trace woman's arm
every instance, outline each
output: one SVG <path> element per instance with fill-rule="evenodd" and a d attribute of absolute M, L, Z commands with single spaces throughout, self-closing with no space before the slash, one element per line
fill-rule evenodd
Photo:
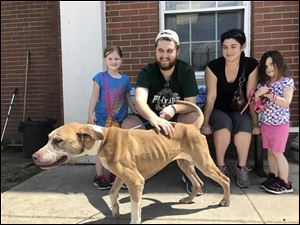
<path fill-rule="evenodd" d="M 247 96 L 247 98 L 249 98 L 249 94 L 251 90 L 255 90 L 257 85 L 258 75 L 258 68 L 256 67 L 249 76 L 248 78 L 246 90 Z M 250 114 L 251 115 L 253 128 L 252 133 L 255 134 L 259 134 L 260 132 L 259 124 L 258 120 L 258 116 L 256 112 L 254 110 L 254 104 L 250 104 L 249 106 Z"/>
<path fill-rule="evenodd" d="M 209 67 L 206 67 L 205 73 L 205 77 L 206 89 L 207 95 L 205 104 L 204 109 L 204 122 L 201 129 L 202 133 L 208 135 L 212 133 L 212 130 L 209 124 L 209 120 L 212 112 L 217 95 L 217 78 L 213 72 L 211 71 Z"/>

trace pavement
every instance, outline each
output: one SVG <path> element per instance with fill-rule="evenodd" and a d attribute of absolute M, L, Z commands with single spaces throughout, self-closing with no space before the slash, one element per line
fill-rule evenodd
<path fill-rule="evenodd" d="M 290 163 L 290 179 L 293 183 L 294 193 L 278 195 L 270 194 L 261 189 L 258 185 L 266 178 L 258 177 L 254 171 L 249 172 L 251 183 L 251 187 L 247 189 L 241 189 L 236 186 L 233 174 L 231 178 L 231 203 L 229 207 L 219 207 L 218 203 L 222 200 L 222 189 L 213 181 L 199 173 L 200 177 L 204 182 L 204 194 L 195 198 L 193 204 L 180 204 L 179 199 L 186 196 L 185 187 L 181 180 L 181 174 L 175 162 L 173 162 L 146 182 L 142 202 L 142 224 L 198 224 L 202 223 L 209 224 L 233 224 L 242 223 L 249 224 L 260 223 L 299 224 L 299 163 Z M 121 190 L 119 197 L 120 207 L 120 214 L 119 218 L 112 218 L 108 190 L 100 191 L 92 184 L 95 171 L 93 164 L 86 165 L 63 165 L 54 169 L 42 172 L 1 194 L 1 224 L 100 224 L 122 224 L 130 222 L 130 200 L 127 190 Z M 234 161 L 229 164 L 230 169 L 233 170 Z M 248 163 L 249 168 L 253 164 L 250 159 Z"/>

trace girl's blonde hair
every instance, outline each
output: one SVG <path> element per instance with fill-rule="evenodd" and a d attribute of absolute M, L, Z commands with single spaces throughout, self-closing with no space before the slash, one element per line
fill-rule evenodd
<path fill-rule="evenodd" d="M 103 57 L 105 58 L 111 53 L 114 51 L 116 51 L 121 58 L 122 58 L 123 54 L 121 48 L 119 46 L 113 45 L 108 45 L 104 50 Z"/>

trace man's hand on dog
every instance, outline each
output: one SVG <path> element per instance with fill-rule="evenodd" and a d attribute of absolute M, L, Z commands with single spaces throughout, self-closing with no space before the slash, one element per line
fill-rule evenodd
<path fill-rule="evenodd" d="M 160 112 L 160 116 L 155 118 L 152 120 L 150 120 L 151 125 L 158 131 L 161 132 L 161 131 L 166 135 L 170 137 L 172 137 L 174 134 L 174 125 L 177 123 L 168 121 L 169 120 L 175 115 L 175 112 L 172 106 L 167 106 Z"/>

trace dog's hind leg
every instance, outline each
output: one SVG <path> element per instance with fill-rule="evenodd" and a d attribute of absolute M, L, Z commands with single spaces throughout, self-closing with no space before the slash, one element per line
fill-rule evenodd
<path fill-rule="evenodd" d="M 118 177 L 116 177 L 116 178 L 109 193 L 110 198 L 111 202 L 112 210 L 113 217 L 115 217 L 119 215 L 119 204 L 118 200 L 119 194 L 120 189 L 123 183 L 123 181 Z"/>
<path fill-rule="evenodd" d="M 214 163 L 212 159 L 205 161 L 205 165 L 201 165 L 201 166 L 195 162 L 196 167 L 206 176 L 212 179 L 218 183 L 222 186 L 224 192 L 224 196 L 220 203 L 218 204 L 221 206 L 229 206 L 230 202 L 230 179 L 222 173 Z"/>
<path fill-rule="evenodd" d="M 186 203 L 184 204 L 191 203 L 192 203 L 192 201 L 199 191 L 203 186 L 203 182 L 202 181 L 198 176 L 195 170 L 194 166 L 190 161 L 181 159 L 179 159 L 178 158 L 177 163 L 180 168 L 188 178 L 191 181 L 192 185 L 193 185 L 191 194 L 187 197 L 181 199 L 180 202 L 181 203 Z"/>

